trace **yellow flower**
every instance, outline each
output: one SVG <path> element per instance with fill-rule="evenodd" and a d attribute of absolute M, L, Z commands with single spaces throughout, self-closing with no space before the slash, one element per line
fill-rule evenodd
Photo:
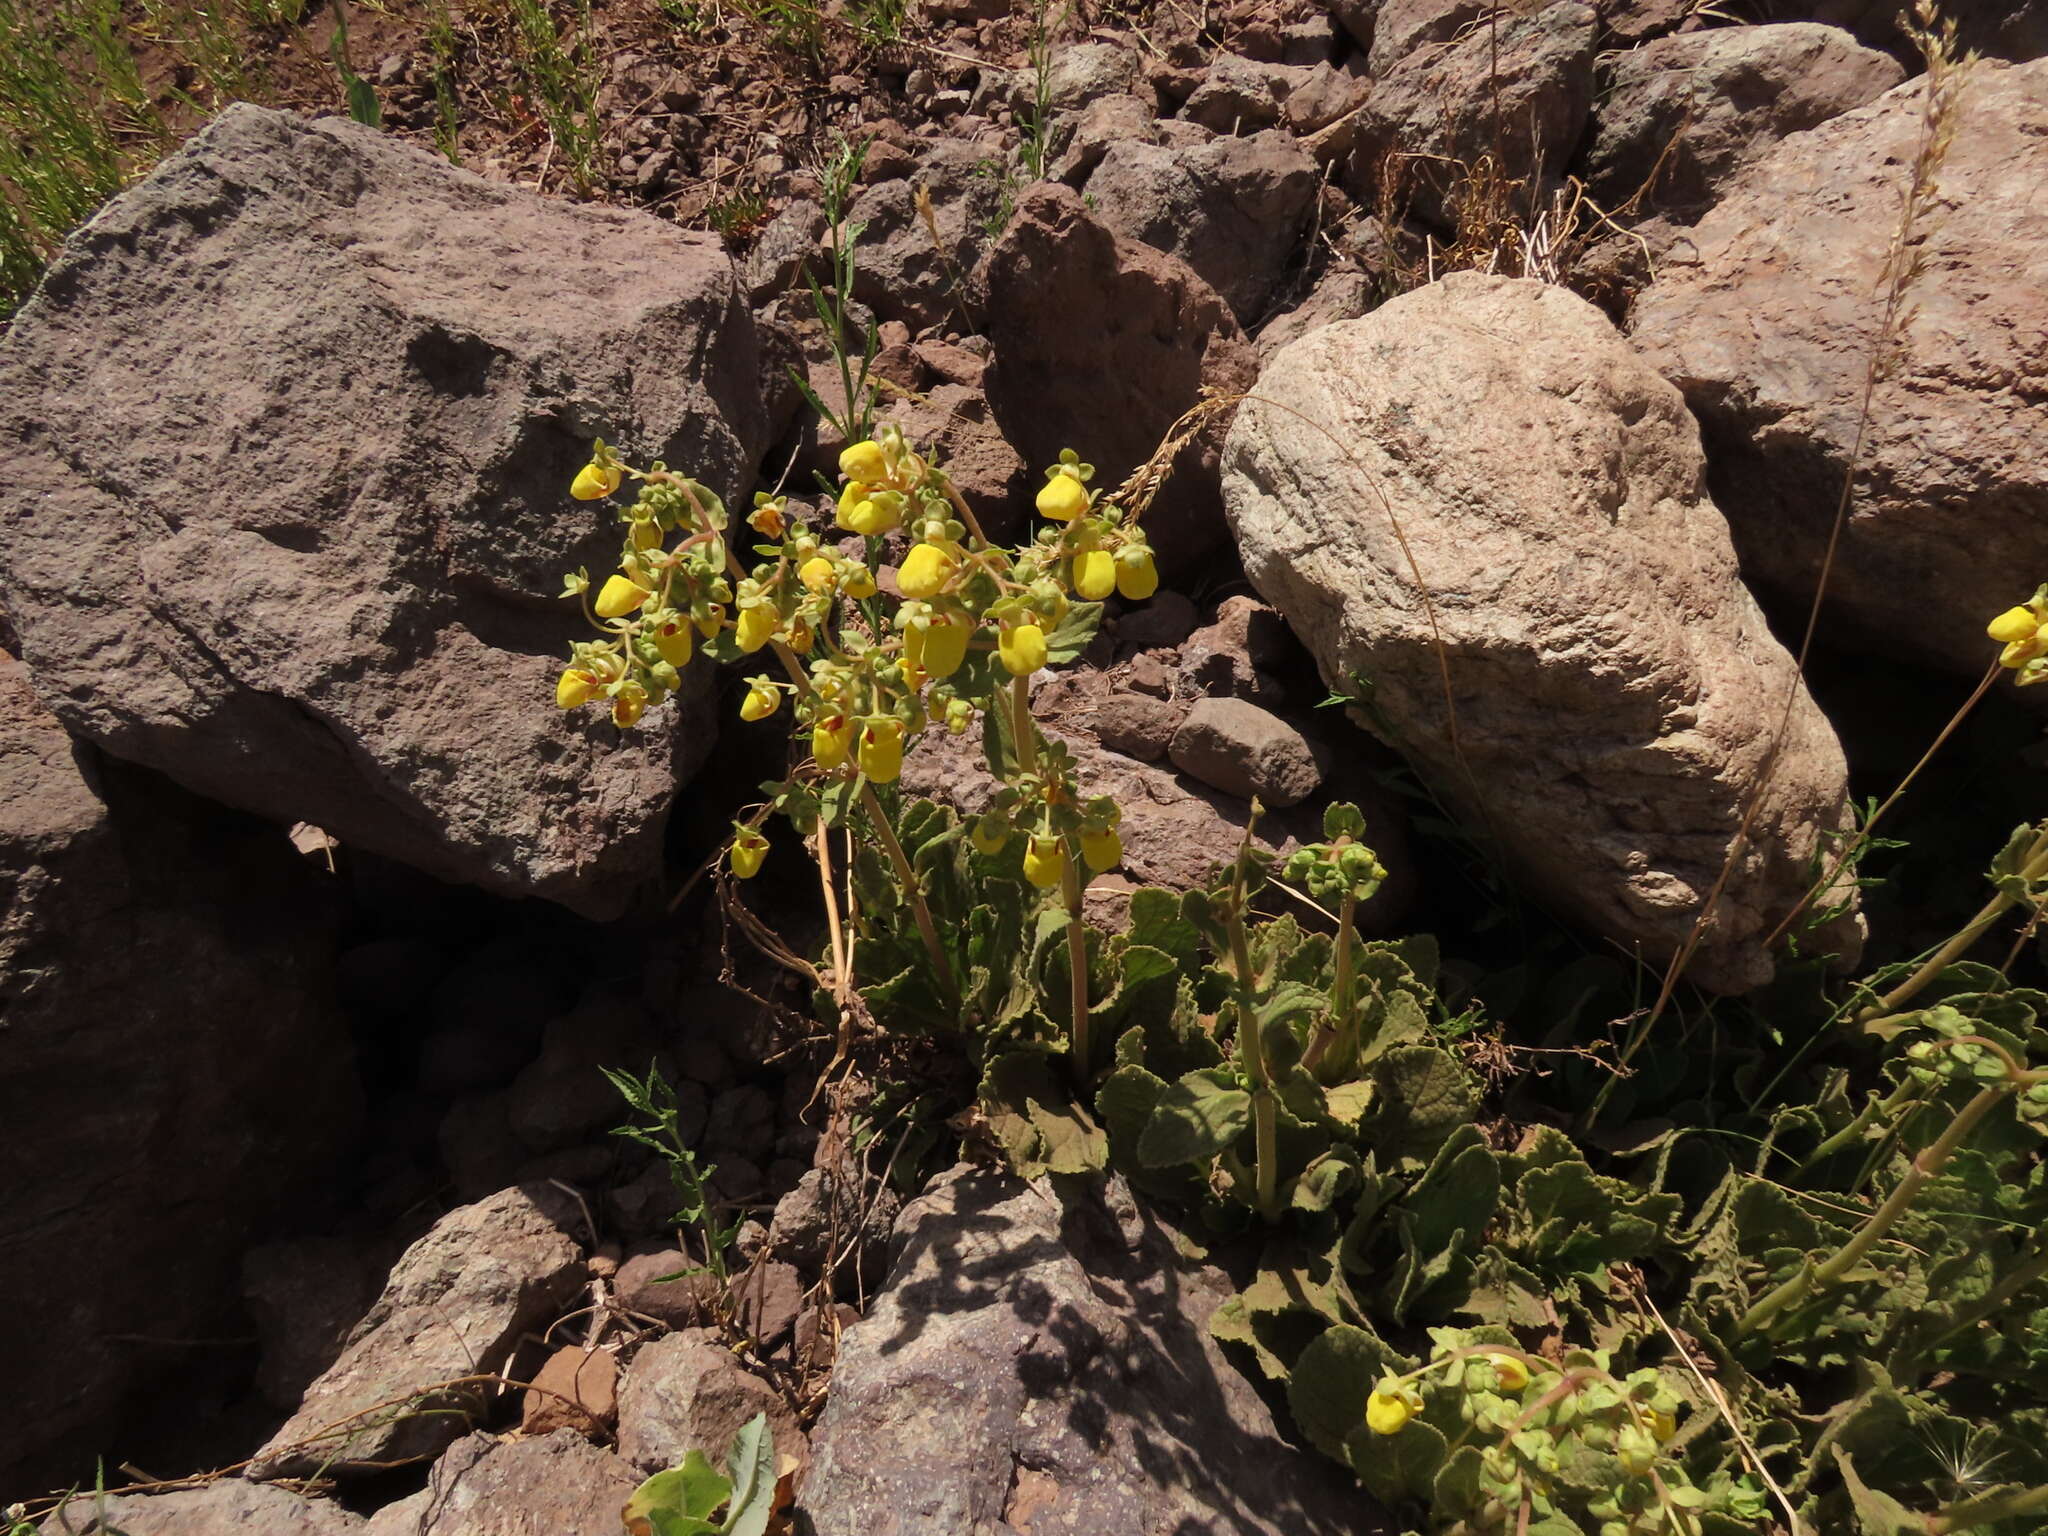
<path fill-rule="evenodd" d="M 1038 491 L 1035 500 L 1037 510 L 1042 516 L 1059 521 L 1070 521 L 1088 509 L 1089 497 L 1086 488 L 1077 477 L 1063 473 L 1050 477 Z"/>
<path fill-rule="evenodd" d="M 823 594 L 831 592 L 837 584 L 837 576 L 832 560 L 820 555 L 808 559 L 799 570 L 799 580 L 806 589 L 814 594 Z"/>
<path fill-rule="evenodd" d="M 764 681 L 755 681 L 750 687 L 740 707 L 740 714 L 743 720 L 752 722 L 763 719 L 776 712 L 782 699 L 780 689 Z"/>
<path fill-rule="evenodd" d="M 1037 624 L 1022 624 L 1003 632 L 999 638 L 998 649 L 1002 664 L 1014 676 L 1027 677 L 1046 664 L 1048 652 L 1043 630 Z"/>
<path fill-rule="evenodd" d="M 644 550 L 656 547 L 663 542 L 663 534 L 658 524 L 651 519 L 633 520 L 629 530 L 629 542 L 635 550 Z"/>
<path fill-rule="evenodd" d="M 2016 606 L 1997 616 L 1987 627 L 1988 636 L 2004 645 L 2032 639 L 2042 625 L 2040 620 L 2028 607 Z"/>
<path fill-rule="evenodd" d="M 779 624 L 779 616 L 775 608 L 765 602 L 742 608 L 736 623 L 736 641 L 741 651 L 750 654 L 762 648 L 774 634 Z"/>
<path fill-rule="evenodd" d="M 787 639 L 790 649 L 799 655 L 808 654 L 813 647 L 814 633 L 810 625 L 803 618 L 799 617 L 792 621 Z"/>
<path fill-rule="evenodd" d="M 1057 886 L 1062 878 L 1065 862 L 1064 852 L 1058 839 L 1050 837 L 1032 837 L 1027 845 L 1023 859 L 1023 870 L 1028 882 L 1041 889 Z"/>
<path fill-rule="evenodd" d="M 811 743 L 813 757 L 821 768 L 832 769 L 844 763 L 847 757 L 853 734 L 852 722 L 844 716 L 834 715 L 821 720 L 813 726 Z"/>
<path fill-rule="evenodd" d="M 714 639 L 724 625 L 724 611 L 722 604 L 709 604 L 701 616 L 695 617 L 692 621 L 701 637 L 706 640 Z"/>
<path fill-rule="evenodd" d="M 580 469 L 572 482 L 571 495 L 580 500 L 601 499 L 614 493 L 622 483 L 623 473 L 617 465 L 603 466 L 594 461 Z"/>
<path fill-rule="evenodd" d="M 679 668 L 687 665 L 692 658 L 694 647 L 694 638 L 691 628 L 685 620 L 678 618 L 662 625 L 656 630 L 653 638 L 657 651 L 669 665 Z"/>
<path fill-rule="evenodd" d="M 615 574 L 607 580 L 593 606 L 598 617 L 605 619 L 623 618 L 639 608 L 652 594 L 623 574 Z"/>
<path fill-rule="evenodd" d="M 1370 1394 L 1366 1410 L 1366 1424 L 1373 1433 L 1383 1436 L 1389 1436 L 1399 1433 L 1413 1417 L 1413 1407 L 1403 1394 L 1382 1389 L 1376 1389 Z"/>
<path fill-rule="evenodd" d="M 730 868 L 735 877 L 743 880 L 752 878 L 761 868 L 769 848 L 767 840 L 756 828 L 740 828 L 735 833 L 729 853 Z"/>
<path fill-rule="evenodd" d="M 574 709 L 588 701 L 599 687 L 599 680 L 589 672 L 572 668 L 562 673 L 557 685 L 556 700 L 559 708 L 566 710 Z"/>
<path fill-rule="evenodd" d="M 875 783 L 885 784 L 894 782 L 900 774 L 903 754 L 904 725 L 900 720 L 885 718 L 868 722 L 861 731 L 858 752 L 858 761 L 862 773 Z"/>
<path fill-rule="evenodd" d="M 1652 1409 L 1651 1414 L 1652 1435 L 1659 1445 L 1667 1444 L 1676 1434 L 1676 1422 L 1673 1414 L 1662 1410 Z"/>
<path fill-rule="evenodd" d="M 1494 1368 L 1502 1390 L 1506 1392 L 1519 1392 L 1528 1385 L 1530 1378 L 1526 1363 L 1517 1357 L 1503 1354 L 1492 1354 L 1487 1357 L 1489 1362 Z"/>
<path fill-rule="evenodd" d="M 847 479 L 871 484 L 884 480 L 887 475 L 886 457 L 880 445 L 872 440 L 853 443 L 843 451 L 839 459 L 840 473 Z"/>
<path fill-rule="evenodd" d="M 877 588 L 873 573 L 865 565 L 854 565 L 844 581 L 842 589 L 849 598 L 864 599 L 875 595 Z"/>
<path fill-rule="evenodd" d="M 850 482 L 840 496 L 835 520 L 838 527 L 867 536 L 879 537 L 897 526 L 901 497 L 875 491 L 860 482 Z"/>
<path fill-rule="evenodd" d="M 1137 601 L 1151 597 L 1157 590 L 1159 581 L 1151 549 L 1143 546 L 1127 546 L 1116 555 L 1116 588 L 1126 600 Z"/>
<path fill-rule="evenodd" d="M 2019 668 L 2048 650 L 2048 640 L 2037 634 L 2030 637 L 2008 643 L 2001 652 L 2000 662 L 2003 667 L 2014 669 Z"/>
<path fill-rule="evenodd" d="M 976 851 L 986 856 L 994 856 L 1007 847 L 1011 839 L 1011 830 L 1007 823 L 997 819 L 991 828 L 988 818 L 979 818 L 971 826 L 969 834 L 970 843 Z"/>
<path fill-rule="evenodd" d="M 930 543 L 920 543 L 908 553 L 898 573 L 898 587 L 905 597 L 920 600 L 935 596 L 943 589 L 955 570 L 956 562 L 944 549 Z"/>
<path fill-rule="evenodd" d="M 783 498 L 771 498 L 757 506 L 747 517 L 747 522 L 758 532 L 770 539 L 781 539 L 787 524 L 784 515 L 785 503 Z"/>
<path fill-rule="evenodd" d="M 1115 590 L 1117 570 L 1115 558 L 1110 551 L 1098 548 L 1087 551 L 1074 558 L 1074 588 L 1080 596 L 1091 601 L 1099 601 L 1106 598 Z"/>
<path fill-rule="evenodd" d="M 1083 858 L 1092 871 L 1099 873 L 1115 868 L 1121 861 L 1123 851 L 1119 834 L 1115 830 L 1106 829 L 1095 833 L 1083 832 L 1080 841 Z"/>
<path fill-rule="evenodd" d="M 647 700 L 645 693 L 636 689 L 619 694 L 614 700 L 612 713 L 615 725 L 621 728 L 629 728 L 637 723 L 645 711 Z"/>
<path fill-rule="evenodd" d="M 970 625 L 935 617 L 926 627 L 913 626 L 906 634 L 906 657 L 928 676 L 939 678 L 949 677 L 963 664 L 971 631 Z"/>

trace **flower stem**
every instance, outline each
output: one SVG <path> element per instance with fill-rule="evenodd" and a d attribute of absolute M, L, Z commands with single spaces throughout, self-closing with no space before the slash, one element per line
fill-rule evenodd
<path fill-rule="evenodd" d="M 1903 1080 L 1883 1099 L 1871 1098 L 1850 1123 L 1823 1141 L 1794 1169 L 1794 1178 L 1803 1175 L 1821 1161 L 1855 1142 L 1872 1124 L 1905 1108 L 1924 1093 L 1926 1087 L 1909 1075 Z"/>
<path fill-rule="evenodd" d="M 2002 889 L 1980 910 L 1978 914 L 1897 987 L 1882 996 L 1859 1016 L 1859 1023 L 1869 1023 L 1896 1012 L 1948 966 L 1969 950 L 1997 919 L 2019 899 Z M 2020 879 L 2030 881 L 2048 874 L 2048 831 L 2043 831 L 2033 842 L 2019 872 Z"/>
<path fill-rule="evenodd" d="M 1979 1121 L 2017 1086 L 2010 1078 L 1987 1085 L 1959 1111 L 1943 1135 L 1915 1158 L 1885 1201 L 1834 1255 L 1812 1270 L 1802 1269 L 1751 1307 L 1737 1326 L 1738 1337 L 1766 1328 L 1784 1308 L 1803 1299 L 1809 1292 L 1831 1286 L 1859 1262 L 1910 1207 L 1921 1188 L 1938 1175 Z"/>
<path fill-rule="evenodd" d="M 1252 1095 L 1255 1137 L 1256 1200 L 1260 1215 L 1269 1221 L 1277 1219 L 1277 1104 L 1268 1075 L 1256 1013 L 1249 945 L 1242 914 L 1242 883 L 1234 894 L 1227 921 L 1239 1018 L 1237 1030 L 1238 1051 L 1254 1087 Z"/>
<path fill-rule="evenodd" d="M 1082 857 L 1077 840 L 1068 838 L 1062 872 L 1062 890 L 1068 914 L 1067 932 L 1071 1020 L 1070 1050 L 1078 1082 L 1084 1086 L 1090 1081 L 1092 1068 L 1089 1010 L 1089 980 L 1083 905 Z"/>

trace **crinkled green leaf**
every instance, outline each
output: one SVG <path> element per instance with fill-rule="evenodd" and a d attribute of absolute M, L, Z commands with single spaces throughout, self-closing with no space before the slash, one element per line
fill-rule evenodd
<path fill-rule="evenodd" d="M 984 1074 L 981 1091 L 984 1114 L 1016 1173 L 1027 1180 L 1044 1173 L 1077 1174 L 1099 1171 L 1107 1164 L 1107 1136 L 1075 1102 L 1043 1051 L 1013 1051 L 995 1059 Z"/>
<path fill-rule="evenodd" d="M 1362 1139 L 1374 1150 L 1380 1166 L 1398 1171 L 1420 1173 L 1454 1129 L 1473 1120 L 1478 1108 L 1478 1094 L 1469 1074 L 1448 1052 L 1432 1047 L 1402 1047 L 1389 1052 L 1373 1066 L 1373 1078 L 1377 1091 L 1374 1107 L 1362 1130 Z"/>
<path fill-rule="evenodd" d="M 1251 1097 L 1232 1072 L 1224 1068 L 1208 1068 L 1185 1074 L 1163 1092 L 1138 1142 L 1136 1156 L 1142 1167 L 1153 1168 L 1206 1162 L 1235 1141 L 1250 1125 Z"/>
<path fill-rule="evenodd" d="M 1348 1324 L 1338 1324 L 1324 1331 L 1295 1361 L 1288 1387 L 1288 1399 L 1296 1424 L 1313 1445 L 1330 1457 L 1349 1463 L 1347 1444 L 1353 1432 L 1363 1426 L 1367 1399 L 1384 1374 L 1405 1372 L 1415 1363 L 1392 1350 L 1374 1332 Z"/>

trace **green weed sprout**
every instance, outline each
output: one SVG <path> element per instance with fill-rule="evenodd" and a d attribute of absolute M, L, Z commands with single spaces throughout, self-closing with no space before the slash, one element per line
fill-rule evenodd
<path fill-rule="evenodd" d="M 778 1479 L 773 1437 L 764 1414 L 758 1414 L 738 1430 L 726 1456 L 724 1473 L 715 1470 L 701 1449 L 691 1449 L 680 1466 L 655 1474 L 640 1484 L 627 1503 L 622 1516 L 627 1536 L 764 1536 L 773 1513 Z"/>

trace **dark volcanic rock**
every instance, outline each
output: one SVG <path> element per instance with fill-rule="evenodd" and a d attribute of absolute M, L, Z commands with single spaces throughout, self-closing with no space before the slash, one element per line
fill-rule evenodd
<path fill-rule="evenodd" d="M 0 1270 L 8 1390 L 0 1402 L 0 1484 L 71 1479 L 77 1466 L 45 1458 L 98 1451 L 124 1397 L 191 1363 L 161 1341 L 245 1332 L 235 1304 L 242 1251 L 333 1174 L 354 1132 L 359 1100 L 352 1049 L 330 992 L 335 923 L 319 878 L 291 850 L 281 830 L 202 803 L 163 781 L 78 745 L 34 699 L 19 663 L 0 655 L 0 1088 L 8 1131 L 0 1141 L 5 1246 L 16 1258 Z"/>
<path fill-rule="evenodd" d="M 843 1339 L 799 1506 L 815 1536 L 870 1536 L 878 1530 L 992 1536 L 997 1532 L 1083 1530 L 1099 1536 L 1348 1536 L 1385 1530 L 1345 1473 L 1282 1439 L 1256 1387 L 1225 1359 L 1206 1329 L 1210 1313 L 1231 1291 L 1223 1275 L 1184 1264 L 1165 1229 L 1114 1182 L 1105 1193 L 958 1168 L 906 1208 L 896 1233 L 903 1252 L 869 1316 Z"/>
<path fill-rule="evenodd" d="M 41 695 L 71 730 L 215 799 L 503 893 L 548 896 L 596 917 L 617 914 L 658 861 L 675 780 L 693 770 L 714 739 L 707 665 L 640 731 L 624 736 L 594 711 L 556 711 L 552 681 L 582 620 L 558 596 L 564 570 L 609 567 L 619 543 L 610 514 L 569 500 L 568 483 L 599 435 L 641 460 L 663 457 L 733 498 L 747 490 L 766 435 L 755 329 L 719 239 L 623 210 L 572 205 L 481 180 L 414 148 L 338 118 L 311 122 L 246 105 L 231 108 L 75 234 L 0 346 L 0 449 L 10 468 L 0 499 L 0 595 Z"/>

